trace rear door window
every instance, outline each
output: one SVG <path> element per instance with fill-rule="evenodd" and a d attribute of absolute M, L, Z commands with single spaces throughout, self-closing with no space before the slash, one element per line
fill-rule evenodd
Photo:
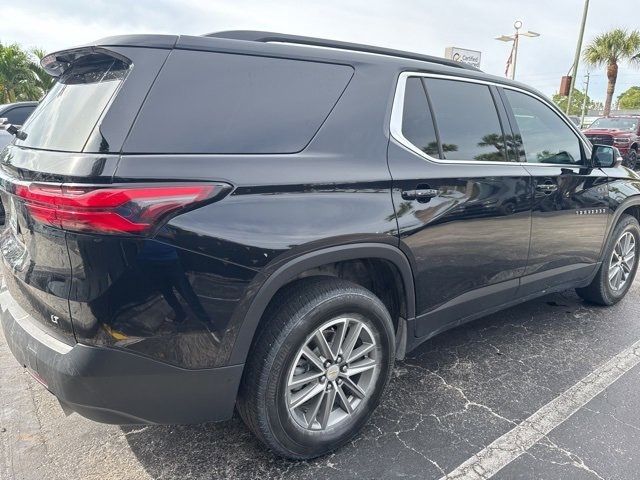
<path fill-rule="evenodd" d="M 343 65 L 276 58 L 180 50 L 174 49 L 153 86 L 141 110 L 123 149 L 127 153 L 235 154 L 294 153 L 302 150 L 311 140 L 331 111 L 353 75 L 353 67 Z"/>
<path fill-rule="evenodd" d="M 451 160 L 494 161 L 502 162 L 507 161 L 504 135 L 494 100 L 489 87 L 485 85 L 468 82 L 428 78 L 423 79 L 432 105 L 444 157 Z"/>
<path fill-rule="evenodd" d="M 16 140 L 16 145 L 39 149 L 74 152 L 81 152 L 91 133 L 114 94 L 124 79 L 128 70 L 128 65 L 117 59 L 103 55 L 95 54 L 81 58 L 63 74 L 27 120 L 21 130 L 27 134 L 26 140 Z"/>

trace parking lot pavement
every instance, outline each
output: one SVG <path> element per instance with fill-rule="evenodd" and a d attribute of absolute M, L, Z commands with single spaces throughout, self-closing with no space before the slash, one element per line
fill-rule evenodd
<path fill-rule="evenodd" d="M 640 367 L 634 344 L 640 340 L 640 284 L 637 280 L 625 301 L 610 309 L 586 305 L 572 292 L 550 295 L 452 330 L 422 345 L 396 366 L 395 373 L 380 407 L 360 436 L 340 451 L 312 462 L 290 462 L 275 457 L 261 448 L 237 417 L 228 423 L 191 426 L 116 427 L 94 423 L 75 415 L 65 417 L 54 398 L 17 365 L 0 336 L 0 479 L 84 479 L 285 478 L 308 479 L 439 478 L 452 472 L 458 478 L 479 478 L 497 468 L 494 478 L 552 479 L 591 478 L 622 479 L 638 478 L 640 438 Z M 544 431 L 532 421 L 535 417 L 546 426 Z M 472 465 L 472 471 L 459 466 Z"/>

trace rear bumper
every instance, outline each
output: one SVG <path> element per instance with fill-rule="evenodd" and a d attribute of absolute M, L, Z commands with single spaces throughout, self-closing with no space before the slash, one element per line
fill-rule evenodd
<path fill-rule="evenodd" d="M 184 369 L 135 354 L 115 349 L 89 346 L 83 344 L 67 345 L 42 331 L 24 310 L 14 300 L 6 290 L 0 297 L 2 311 L 1 321 L 8 346 L 20 364 L 27 368 L 59 399 L 63 406 L 95 421 L 120 424 L 179 424 L 226 420 L 232 416 L 243 365 L 197 370 Z"/>

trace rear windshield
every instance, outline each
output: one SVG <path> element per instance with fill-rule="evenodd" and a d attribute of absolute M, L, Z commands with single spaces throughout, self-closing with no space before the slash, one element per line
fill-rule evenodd
<path fill-rule="evenodd" d="M 353 68 L 345 65 L 243 55 L 174 50 L 167 61 L 146 100 L 124 146 L 124 153 L 182 153 L 186 154 L 265 153 L 290 153 L 302 150 L 309 142 L 327 117 L 353 75 Z"/>
<path fill-rule="evenodd" d="M 26 140 L 16 140 L 16 145 L 32 148 L 80 153 L 110 100 L 124 79 L 128 70 L 128 65 L 122 61 L 103 55 L 95 54 L 81 58 L 63 74 L 26 122 L 21 130 L 27 134 Z"/>

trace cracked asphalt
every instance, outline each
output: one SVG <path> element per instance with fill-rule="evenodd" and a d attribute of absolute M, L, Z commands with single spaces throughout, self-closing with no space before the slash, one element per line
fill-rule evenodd
<path fill-rule="evenodd" d="M 584 303 L 571 291 L 540 298 L 458 328 L 428 341 L 397 365 L 383 401 L 362 433 L 350 444 L 335 453 L 310 462 L 290 462 L 271 455 L 258 444 L 237 417 L 227 423 L 190 426 L 121 427 L 94 423 L 76 415 L 66 417 L 53 397 L 38 384 L 14 361 L 0 333 L 0 479 L 59 479 L 274 479 L 281 478 L 314 479 L 440 478 L 456 468 L 625 349 L 640 340 L 640 281 L 636 281 L 626 299 L 612 308 L 599 308 Z M 499 472 L 492 478 L 511 479 L 636 479 L 640 470 L 640 365 L 635 365 Z"/>

